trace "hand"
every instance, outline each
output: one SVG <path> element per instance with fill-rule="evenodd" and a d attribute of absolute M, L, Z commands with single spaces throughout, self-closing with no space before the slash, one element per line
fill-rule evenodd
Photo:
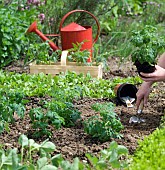
<path fill-rule="evenodd" d="M 139 106 L 142 100 L 144 100 L 144 105 L 146 108 L 148 100 L 151 89 L 150 89 L 153 82 L 143 82 L 141 86 L 136 94 L 137 98 L 136 102 L 137 110 L 139 109 Z"/>
<path fill-rule="evenodd" d="M 152 81 L 156 81 L 154 82 L 159 81 L 164 81 L 165 79 L 165 69 L 157 65 L 156 66 L 155 65 L 156 69 L 153 73 L 139 73 L 143 76 L 145 77 L 140 77 L 145 81 L 147 82 Z"/>

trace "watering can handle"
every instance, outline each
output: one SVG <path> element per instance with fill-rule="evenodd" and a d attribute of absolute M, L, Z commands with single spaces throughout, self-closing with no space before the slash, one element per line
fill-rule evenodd
<path fill-rule="evenodd" d="M 68 12 L 62 19 L 60 23 L 60 31 L 61 29 L 63 24 L 66 18 L 73 13 L 78 12 L 83 12 L 87 13 L 92 16 L 95 20 L 98 28 L 97 30 L 97 34 L 93 42 L 94 43 L 97 41 L 100 33 L 100 26 L 98 21 L 96 17 L 91 13 L 85 10 L 75 10 Z"/>

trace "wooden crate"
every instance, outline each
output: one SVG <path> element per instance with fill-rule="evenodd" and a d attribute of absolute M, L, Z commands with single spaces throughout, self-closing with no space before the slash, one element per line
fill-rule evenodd
<path fill-rule="evenodd" d="M 63 51 L 62 54 L 61 58 L 61 62 L 53 63 L 52 63 L 49 65 L 43 64 L 39 64 L 39 65 L 34 62 L 32 63 L 30 63 L 30 73 L 33 74 L 37 74 L 43 72 L 45 74 L 50 74 L 54 76 L 60 74 L 61 72 L 72 71 L 77 73 L 78 74 L 83 73 L 85 76 L 88 73 L 90 73 L 91 76 L 95 78 L 102 78 L 103 71 L 103 67 L 102 63 L 97 66 L 96 64 L 92 64 L 92 66 L 80 65 L 80 66 L 75 62 L 67 62 L 67 57 L 68 51 Z"/>

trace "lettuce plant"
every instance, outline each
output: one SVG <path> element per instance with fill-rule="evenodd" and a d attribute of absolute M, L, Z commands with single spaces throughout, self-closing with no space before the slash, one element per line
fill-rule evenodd
<path fill-rule="evenodd" d="M 165 127 L 161 128 L 163 129 L 157 129 L 150 135 L 144 138 L 144 140 L 139 142 L 139 145 L 136 151 L 133 156 L 133 160 L 130 165 L 128 169 L 131 170 L 143 170 L 141 169 L 150 170 L 156 170 L 160 169 L 161 170 L 165 169 L 165 163 L 164 165 L 165 159 Z"/>

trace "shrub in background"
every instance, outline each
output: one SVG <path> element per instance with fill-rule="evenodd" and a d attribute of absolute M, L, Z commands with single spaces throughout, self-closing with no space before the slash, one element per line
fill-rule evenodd
<path fill-rule="evenodd" d="M 14 60 L 21 58 L 25 52 L 27 48 L 29 42 L 26 36 L 25 37 L 25 33 L 29 25 L 34 19 L 35 18 L 37 13 L 35 10 L 36 9 L 23 10 L 19 10 L 18 8 L 18 4 L 14 2 L 8 6 L 4 6 L 4 4 L 0 4 L 0 9 L 1 7 L 0 14 L 0 47 L 1 45 L 0 52 L 0 67 L 6 66 L 8 64 Z"/>

